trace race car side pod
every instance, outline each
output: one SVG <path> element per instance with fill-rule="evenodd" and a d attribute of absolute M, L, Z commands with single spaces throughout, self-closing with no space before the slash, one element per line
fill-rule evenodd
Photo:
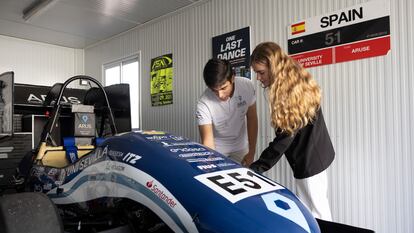
<path fill-rule="evenodd" d="M 332 222 L 323 220 L 316 218 L 317 221 L 321 231 L 321 233 L 374 233 L 374 231 L 372 230 L 361 228 L 356 227 L 339 223 Z"/>

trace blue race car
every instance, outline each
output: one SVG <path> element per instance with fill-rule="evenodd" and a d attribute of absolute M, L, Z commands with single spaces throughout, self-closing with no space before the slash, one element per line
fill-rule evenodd
<path fill-rule="evenodd" d="M 159 131 L 145 131 L 122 133 L 117 133 L 113 114 L 106 94 L 100 83 L 88 76 L 75 76 L 60 86 L 59 91 L 47 98 L 53 102 L 55 106 L 37 149 L 22 162 L 28 173 L 23 175 L 25 191 L 46 194 L 56 207 L 57 219 L 56 224 L 64 223 L 56 228 L 56 232 L 165 232 L 204 233 L 319 233 L 320 229 L 316 220 L 308 210 L 291 191 L 264 176 L 240 165 L 215 151 L 182 137 Z M 54 138 L 54 131 L 65 108 L 62 103 L 63 92 L 69 83 L 80 79 L 87 80 L 97 85 L 96 93 L 85 99 L 85 103 L 71 106 L 69 112 L 74 122 L 73 137 L 64 137 L 61 143 Z M 18 232 L 19 223 L 13 230 L 10 223 L 5 222 L 7 231 Z M 39 204 L 37 210 L 43 214 L 43 207 Z M 20 221 L 21 226 L 30 222 Z M 110 127 L 102 126 L 108 122 Z M 98 104 L 90 100 L 97 100 Z"/>

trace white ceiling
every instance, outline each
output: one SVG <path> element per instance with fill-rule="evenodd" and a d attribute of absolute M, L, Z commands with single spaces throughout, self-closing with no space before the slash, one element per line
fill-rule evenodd
<path fill-rule="evenodd" d="M 23 11 L 27 8 L 34 2 L 45 0 L 0 0 L 0 35 L 4 35 L 52 44 L 73 48 L 84 48 L 97 42 L 106 39 L 156 18 L 177 10 L 191 4 L 199 0 L 46 0 L 51 2 L 26 21 L 23 18 Z"/>

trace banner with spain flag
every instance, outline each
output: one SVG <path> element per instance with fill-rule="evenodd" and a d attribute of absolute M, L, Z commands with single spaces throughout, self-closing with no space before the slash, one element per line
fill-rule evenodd
<path fill-rule="evenodd" d="M 288 54 L 299 62 L 303 67 L 311 67 L 350 61 L 378 56 L 386 55 L 391 48 L 390 39 L 390 5 L 389 1 L 381 0 L 373 0 L 368 2 L 310 18 L 304 19 L 289 25 L 287 29 L 288 39 Z"/>

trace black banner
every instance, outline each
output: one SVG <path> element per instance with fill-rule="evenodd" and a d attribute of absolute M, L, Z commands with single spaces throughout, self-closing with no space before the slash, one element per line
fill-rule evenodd
<path fill-rule="evenodd" d="M 45 99 L 51 87 L 49 86 L 31 85 L 23 84 L 15 84 L 14 105 L 23 105 L 42 106 Z M 62 100 L 63 102 L 73 104 L 80 104 L 87 90 L 79 89 L 66 88 Z"/>
<path fill-rule="evenodd" d="M 249 26 L 241 29 L 224 34 L 217 36 L 212 38 L 212 50 L 214 58 L 218 58 L 224 60 L 228 60 L 232 65 L 234 69 L 237 76 L 240 76 L 250 78 L 250 69 L 249 65 L 250 61 L 250 31 Z"/>

